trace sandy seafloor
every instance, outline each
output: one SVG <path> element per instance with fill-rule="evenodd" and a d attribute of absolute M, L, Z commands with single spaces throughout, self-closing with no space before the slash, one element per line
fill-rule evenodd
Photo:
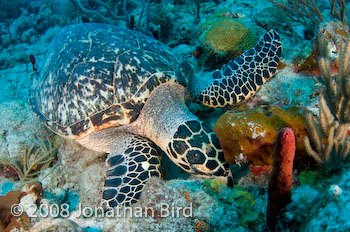
<path fill-rule="evenodd" d="M 64 217 L 46 216 L 37 211 L 37 216 L 22 230 L 41 231 L 67 231 L 71 228 L 75 231 L 268 231 L 266 224 L 267 188 L 268 176 L 255 176 L 245 167 L 231 166 L 247 175 L 235 180 L 243 189 L 236 187 L 231 189 L 221 186 L 219 191 L 214 191 L 206 186 L 205 182 L 187 175 L 165 158 L 164 165 L 168 171 L 165 180 L 151 179 L 135 207 L 152 207 L 159 208 L 164 202 L 171 207 L 191 207 L 191 217 L 177 216 L 177 215 L 145 217 L 123 215 L 112 217 L 79 217 L 79 205 L 98 207 L 103 181 L 105 156 L 85 149 L 71 141 L 61 140 L 58 147 L 57 160 L 49 167 L 41 172 L 37 178 L 43 184 L 44 196 L 40 197 L 41 203 L 50 206 L 56 204 L 65 204 L 69 206 L 69 213 Z M 259 39 L 266 31 L 256 23 L 265 22 L 280 34 L 283 45 L 282 61 L 287 66 L 278 72 L 258 93 L 255 99 L 261 99 L 268 104 L 281 106 L 294 105 L 318 112 L 318 98 L 309 98 L 319 90 L 314 75 L 295 71 L 294 60 L 311 54 L 315 36 L 306 38 L 305 25 L 288 18 L 268 1 L 238 1 L 228 0 L 226 1 L 201 1 L 200 21 L 195 16 L 196 8 L 194 3 L 185 1 L 152 1 L 151 6 L 162 6 L 159 14 L 171 21 L 172 26 L 167 37 L 162 37 L 172 48 L 174 53 L 187 58 L 194 67 L 195 73 L 199 74 L 208 67 L 200 66 L 193 53 L 199 43 L 199 27 L 209 16 L 222 9 L 239 14 L 240 19 Z M 22 161 L 25 148 L 33 145 L 40 146 L 40 140 L 55 136 L 36 119 L 28 103 L 28 92 L 31 86 L 32 65 L 29 60 L 29 55 L 34 54 L 38 70 L 43 66 L 46 51 L 52 38 L 64 25 L 82 21 L 79 15 L 72 15 L 71 11 L 64 7 L 65 1 L 31 1 L 29 9 L 24 9 L 11 21 L 10 30 L 17 41 L 9 45 L 6 19 L 0 21 L 1 50 L 0 55 L 0 78 L 1 82 L 0 95 L 0 158 L 8 158 Z M 292 190 L 292 200 L 278 226 L 280 231 L 350 231 L 350 172 L 346 165 L 332 175 L 324 177 L 311 184 L 299 184 L 297 170 Z M 2 165 L 0 175 L 0 195 L 4 196 L 7 192 L 17 189 L 19 181 L 16 176 Z M 201 115 L 212 127 L 225 110 L 207 111 L 191 103 L 190 110 Z M 317 1 L 325 22 L 332 20 L 328 0 Z M 20 201 L 25 210 L 31 204 L 39 205 L 35 195 L 29 194 Z M 139 15 L 141 3 L 130 0 L 129 13 Z M 237 191 L 241 191 L 246 198 L 242 201 L 237 200 Z M 126 27 L 124 21 L 114 21 L 115 24 Z M 181 28 L 191 35 L 182 35 L 178 29 Z M 336 195 L 333 190 L 335 185 L 341 190 Z M 16 5 L 11 0 L 3 3 Z M 345 1 L 348 9 L 350 9 L 349 1 Z M 200 224 L 205 228 L 199 229 Z M 180 38 L 188 42 L 183 43 Z"/>

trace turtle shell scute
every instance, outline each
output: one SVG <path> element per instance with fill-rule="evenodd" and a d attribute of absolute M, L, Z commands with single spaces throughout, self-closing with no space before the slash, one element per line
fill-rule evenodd
<path fill-rule="evenodd" d="M 182 76 L 179 82 L 178 74 L 182 60 L 172 54 L 169 48 L 160 42 L 141 33 L 111 25 L 89 23 L 66 26 L 53 38 L 46 55 L 44 65 L 33 77 L 33 86 L 30 92 L 30 102 L 35 113 L 52 131 L 66 137 L 80 138 L 90 133 L 113 127 L 124 125 L 135 121 L 152 91 L 161 84 L 170 81 L 184 83 Z"/>

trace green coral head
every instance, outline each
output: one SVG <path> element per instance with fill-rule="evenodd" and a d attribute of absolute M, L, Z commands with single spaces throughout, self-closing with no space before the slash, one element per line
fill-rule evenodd
<path fill-rule="evenodd" d="M 208 28 L 204 36 L 204 43 L 212 49 L 213 49 L 215 53 L 222 52 L 228 52 L 233 54 L 239 51 L 243 51 L 248 49 L 254 46 L 257 39 L 254 33 L 253 33 L 245 26 L 236 20 L 231 18 L 226 17 L 224 18 L 220 18 L 212 22 L 212 23 Z"/>

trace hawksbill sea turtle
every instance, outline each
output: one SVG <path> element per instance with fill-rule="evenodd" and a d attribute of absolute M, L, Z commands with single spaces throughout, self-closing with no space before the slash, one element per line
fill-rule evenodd
<path fill-rule="evenodd" d="M 195 101 L 210 107 L 222 107 L 239 103 L 254 95 L 264 83 L 275 74 L 282 50 L 280 39 L 276 31 L 270 31 L 262 37 L 255 47 L 248 50 L 238 57 L 224 65 L 220 70 L 208 72 L 203 76 L 196 76 L 189 63 L 172 53 L 169 47 L 158 41 L 141 33 L 112 25 L 90 23 L 65 26 L 54 38 L 48 49 L 42 70 L 33 73 L 33 85 L 30 92 L 30 103 L 36 115 L 53 132 L 66 138 L 73 139 L 88 149 L 107 153 L 105 179 L 102 196 L 102 204 L 105 208 L 136 203 L 148 179 L 153 176 L 160 177 L 160 158 L 157 151 L 157 146 L 166 153 L 173 162 L 187 172 L 203 178 L 217 178 L 231 187 L 233 184 L 233 177 L 218 140 L 211 128 L 189 111 L 184 102 L 185 90 L 189 91 Z"/>

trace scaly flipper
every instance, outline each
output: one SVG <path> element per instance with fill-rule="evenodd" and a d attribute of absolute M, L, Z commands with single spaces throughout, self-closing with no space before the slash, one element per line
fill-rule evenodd
<path fill-rule="evenodd" d="M 105 162 L 108 168 L 104 185 L 102 205 L 105 208 L 115 207 L 119 205 L 123 205 L 127 206 L 136 203 L 138 200 L 147 180 L 152 176 L 161 177 L 160 168 L 160 161 L 158 153 L 154 147 L 154 144 L 148 139 L 132 134 L 124 134 L 118 142 L 115 150 L 113 150 Z"/>
<path fill-rule="evenodd" d="M 276 72 L 282 51 L 282 46 L 278 33 L 272 30 L 263 36 L 254 48 L 249 49 L 235 59 L 229 62 L 220 69 L 212 72 L 207 76 L 194 78 L 190 83 L 190 87 L 192 91 L 195 100 L 209 107 L 223 107 L 227 105 L 234 105 L 247 99 L 254 95 L 266 81 L 270 79 Z"/>

